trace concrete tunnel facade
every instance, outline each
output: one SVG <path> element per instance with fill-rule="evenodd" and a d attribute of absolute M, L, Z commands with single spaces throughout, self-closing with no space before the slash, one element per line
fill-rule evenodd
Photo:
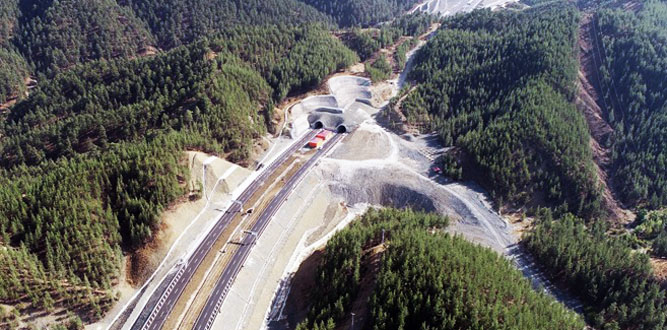
<path fill-rule="evenodd" d="M 330 109 L 317 109 L 308 116 L 308 121 L 313 129 L 326 129 L 334 131 L 338 133 L 347 133 L 352 131 L 359 125 L 342 112 L 338 113 L 331 112 Z"/>

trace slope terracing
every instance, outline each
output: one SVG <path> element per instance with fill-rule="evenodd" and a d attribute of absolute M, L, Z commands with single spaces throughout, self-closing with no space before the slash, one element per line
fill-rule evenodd
<path fill-rule="evenodd" d="M 369 89 L 354 93 L 353 88 L 365 89 L 370 87 L 355 83 L 359 78 L 335 77 L 332 96 L 320 96 L 308 98 L 292 108 L 292 133 L 307 128 L 309 115 L 318 108 L 340 109 L 344 113 L 354 113 L 359 126 L 352 132 L 325 158 L 307 176 L 295 189 L 269 225 L 264 236 L 260 238 L 222 306 L 213 328 L 218 329 L 254 329 L 266 327 L 273 329 L 291 328 L 297 320 L 285 306 L 290 292 L 292 278 L 302 262 L 315 251 L 322 248 L 330 236 L 370 206 L 408 207 L 448 215 L 453 221 L 449 231 L 464 236 L 469 240 L 489 247 L 516 261 L 517 266 L 538 285 L 547 287 L 532 264 L 516 247 L 519 235 L 492 207 L 482 189 L 473 184 L 450 183 L 445 178 L 432 172 L 433 159 L 445 149 L 433 135 L 398 135 L 379 125 L 375 118 L 380 110 L 356 98 L 344 98 L 348 104 L 344 109 L 338 107 L 341 90 L 347 96 L 368 95 Z M 341 82 L 351 83 L 346 88 Z"/>

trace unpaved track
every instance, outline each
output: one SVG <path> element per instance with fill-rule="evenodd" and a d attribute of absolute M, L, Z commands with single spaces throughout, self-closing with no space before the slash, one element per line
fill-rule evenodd
<path fill-rule="evenodd" d="M 428 136 L 405 139 L 378 125 L 374 118 L 365 122 L 328 158 L 324 160 L 318 170 L 320 179 L 335 198 L 345 200 L 348 205 L 368 204 L 382 206 L 411 207 L 448 215 L 454 220 L 449 230 L 470 240 L 498 251 L 514 262 L 517 267 L 533 284 L 535 288 L 549 293 L 572 309 L 581 312 L 581 304 L 565 293 L 560 291 L 541 275 L 539 269 L 519 246 L 520 236 L 518 228 L 514 228 L 494 210 L 484 191 L 474 184 L 447 183 L 445 178 L 431 175 L 430 171 L 433 155 L 423 151 L 428 148 L 437 152 L 445 149 Z M 287 273 L 276 285 L 276 298 L 265 314 L 272 317 L 273 325 L 277 324 L 275 318 L 280 317 L 289 291 L 291 274 Z M 404 85 L 407 72 L 401 72 L 394 84 L 397 90 Z M 363 150 L 382 150 L 381 156 Z M 414 53 L 410 53 L 409 64 Z M 281 329 L 281 324 L 274 329 Z M 242 319 L 238 324 L 244 324 Z"/>
<path fill-rule="evenodd" d="M 430 170 L 433 156 L 447 149 L 439 145 L 432 135 L 427 135 L 406 139 L 382 127 L 371 117 L 346 139 L 329 158 L 324 159 L 316 171 L 320 181 L 331 194 L 331 201 L 343 200 L 350 206 L 367 204 L 380 206 L 409 207 L 438 213 L 450 216 L 454 220 L 449 231 L 463 236 L 467 239 L 491 248 L 503 254 L 515 263 L 525 276 L 531 279 L 536 289 L 544 289 L 573 309 L 580 310 L 580 304 L 558 291 L 540 275 L 538 268 L 531 261 L 517 246 L 521 236 L 493 208 L 483 190 L 474 184 L 448 183 L 444 177 L 431 175 Z M 273 305 L 265 307 L 269 309 L 264 315 L 280 315 L 286 299 L 281 297 L 289 292 L 289 273 L 282 280 L 275 283 L 277 296 Z M 238 324 L 245 324 L 242 319 Z M 230 327 L 224 329 L 240 329 Z M 367 152 L 377 150 L 382 152 Z"/>
<path fill-rule="evenodd" d="M 508 256 L 516 260 L 518 267 L 523 271 L 526 276 L 531 277 L 536 285 L 543 285 L 543 282 L 535 268 L 522 254 L 516 247 L 517 236 L 513 234 L 510 226 L 496 213 L 492 209 L 486 200 L 484 196 L 476 187 L 472 186 L 457 184 L 452 184 L 442 185 L 436 182 L 423 173 L 407 165 L 403 164 L 399 166 L 400 170 L 417 176 L 420 181 L 433 183 L 439 189 L 445 192 L 448 197 L 454 199 L 453 207 L 458 208 L 460 216 L 462 227 L 453 226 L 460 229 L 460 233 L 465 234 L 465 229 L 464 225 L 476 226 L 489 235 L 496 244 L 496 249 L 500 249 Z M 397 140 L 402 140 L 392 133 L 388 133 L 390 137 L 389 141 L 395 146 Z M 392 148 L 389 153 L 391 159 L 396 160 L 398 149 Z M 364 165 L 373 165 L 378 160 L 368 160 Z"/>
<path fill-rule="evenodd" d="M 448 231 L 462 236 L 471 241 L 491 248 L 504 255 L 515 263 L 525 276 L 531 279 L 536 289 L 544 289 L 573 309 L 580 310 L 578 302 L 556 290 L 552 285 L 541 276 L 538 269 L 518 247 L 519 235 L 492 207 L 482 189 L 471 183 L 448 183 L 442 176 L 434 176 L 429 173 L 430 162 L 428 156 L 423 151 L 427 144 L 431 149 L 438 150 L 431 136 L 427 135 L 408 141 L 381 127 L 371 120 L 363 124 L 328 158 L 323 160 L 321 166 L 316 171 L 325 189 L 331 192 L 332 200 L 342 200 L 351 205 L 362 205 L 366 204 L 391 207 L 407 207 L 449 215 L 453 221 Z M 280 316 L 286 299 L 279 297 L 286 295 L 290 288 L 288 272 L 283 279 L 275 284 L 277 294 L 276 301 L 266 314 L 273 315 L 271 329 L 281 329 L 281 323 L 276 320 L 276 315 Z M 381 149 L 383 153 L 364 154 L 363 150 Z M 230 327 L 224 329 L 240 329 Z"/>

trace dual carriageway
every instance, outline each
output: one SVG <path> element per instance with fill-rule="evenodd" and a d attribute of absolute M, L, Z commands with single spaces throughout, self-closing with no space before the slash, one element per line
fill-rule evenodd
<path fill-rule="evenodd" d="M 232 222 L 238 216 L 244 214 L 243 206 L 255 200 L 257 193 L 263 194 L 262 188 L 266 188 L 271 185 L 270 179 L 275 176 L 292 156 L 323 130 L 310 130 L 278 156 L 239 196 L 220 217 L 195 250 L 187 259 L 179 262 L 169 274 L 163 278 L 144 306 L 141 312 L 130 328 L 134 330 L 161 330 L 180 299 L 186 299 L 182 295 L 198 270 L 203 266 L 203 261 Z M 243 239 L 235 244 L 235 249 L 230 248 L 231 257 L 217 280 L 211 293 L 204 292 L 206 303 L 197 316 L 193 329 L 202 330 L 210 330 L 231 287 L 234 280 L 242 268 L 258 238 L 260 237 L 271 220 L 293 190 L 301 181 L 318 160 L 329 152 L 345 135 L 340 133 L 333 136 L 287 179 L 281 189 L 260 212 L 255 222 L 244 232 Z"/>

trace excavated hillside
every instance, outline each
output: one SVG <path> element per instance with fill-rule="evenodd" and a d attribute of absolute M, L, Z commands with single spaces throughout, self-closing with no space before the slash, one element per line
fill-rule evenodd
<path fill-rule="evenodd" d="M 579 89 L 576 101 L 576 106 L 585 116 L 591 135 L 590 146 L 593 152 L 594 159 L 600 183 L 603 188 L 603 202 L 613 221 L 627 222 L 633 219 L 634 215 L 621 204 L 616 196 L 609 175 L 611 162 L 609 145 L 613 138 L 614 131 L 605 118 L 605 112 L 609 110 L 611 105 L 605 103 L 604 98 L 600 97 L 601 80 L 599 71 L 601 57 L 592 13 L 584 13 L 580 22 L 578 43 L 579 49 L 578 59 L 579 63 L 578 81 Z"/>

